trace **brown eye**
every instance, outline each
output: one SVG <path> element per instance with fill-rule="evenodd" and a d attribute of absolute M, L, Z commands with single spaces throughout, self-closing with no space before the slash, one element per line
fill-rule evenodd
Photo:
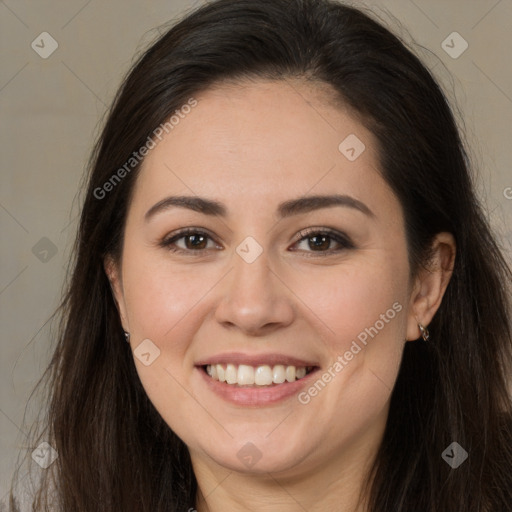
<path fill-rule="evenodd" d="M 316 235 L 308 237 L 309 247 L 313 250 L 322 250 L 329 249 L 332 241 L 332 237 L 325 235 Z"/>
<path fill-rule="evenodd" d="M 221 248 L 217 245 L 209 234 L 201 230 L 189 228 L 174 234 L 170 237 L 167 237 L 158 244 L 172 252 L 193 253 L 197 253 L 199 254 L 212 248 Z"/>
<path fill-rule="evenodd" d="M 185 245 L 187 249 L 205 249 L 207 244 L 207 237 L 201 234 L 191 234 L 180 237 L 185 240 Z"/>
<path fill-rule="evenodd" d="M 339 252 L 343 250 L 351 249 L 355 247 L 354 245 L 346 235 L 335 231 L 327 230 L 310 230 L 298 233 L 301 237 L 295 245 L 300 249 L 293 249 L 308 252 L 315 252 L 319 255 L 327 255 Z M 301 243 L 304 247 L 300 248 Z"/>

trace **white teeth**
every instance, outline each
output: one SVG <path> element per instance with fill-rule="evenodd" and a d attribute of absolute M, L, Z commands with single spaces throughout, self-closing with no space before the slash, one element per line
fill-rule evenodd
<path fill-rule="evenodd" d="M 255 383 L 255 375 L 254 368 L 250 366 L 246 365 L 241 365 L 238 367 L 237 382 L 240 385 L 251 385 Z"/>
<path fill-rule="evenodd" d="M 226 368 L 225 376 L 227 384 L 233 384 L 237 383 L 237 370 L 234 364 L 228 364 Z"/>
<path fill-rule="evenodd" d="M 218 364 L 215 365 L 206 365 L 206 373 L 213 379 L 233 385 L 246 386 L 268 386 L 274 384 L 281 384 L 285 382 L 293 382 L 306 376 L 308 369 L 312 369 L 312 367 L 300 367 L 280 365 L 276 365 L 272 367 L 268 365 L 262 365 L 255 367 L 247 365 L 241 365 L 237 366 L 233 364 L 222 365 Z"/>
<path fill-rule="evenodd" d="M 306 374 L 306 369 L 305 367 L 301 367 L 296 369 L 296 378 L 299 379 L 303 378 Z"/>
<path fill-rule="evenodd" d="M 286 378 L 286 373 L 285 366 L 281 365 L 277 365 L 273 367 L 273 382 L 277 384 L 280 384 L 285 382 Z"/>
<path fill-rule="evenodd" d="M 269 365 L 266 365 L 256 367 L 255 376 L 255 384 L 261 386 L 268 385 L 272 384 L 272 371 Z"/>

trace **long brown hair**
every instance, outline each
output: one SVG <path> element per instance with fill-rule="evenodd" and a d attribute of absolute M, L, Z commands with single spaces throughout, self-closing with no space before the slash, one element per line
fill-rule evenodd
<path fill-rule="evenodd" d="M 512 369 L 510 286 L 512 275 L 489 228 L 474 191 L 468 158 L 451 110 L 443 92 L 424 65 L 398 38 L 363 11 L 328 0 L 219 0 L 207 4 L 187 16 L 158 39 L 134 65 L 119 90 L 93 154 L 75 247 L 72 276 L 60 308 L 62 326 L 56 349 L 44 379 L 48 382 L 49 404 L 47 430 L 42 435 L 60 454 L 44 475 L 36 501 L 38 510 L 43 510 L 51 474 L 62 511 L 156 512 L 185 511 L 194 506 L 197 485 L 186 446 L 171 430 L 152 405 L 138 378 L 102 263 L 107 254 L 120 259 L 125 221 L 139 166 L 135 166 L 101 198 L 98 191 L 148 139 L 154 130 L 194 95 L 223 79 L 304 77 L 331 85 L 377 138 L 381 173 L 394 191 L 404 210 L 411 273 L 424 263 L 433 237 L 442 230 L 453 233 L 458 247 L 453 274 L 442 303 L 429 328 L 431 341 L 407 343 L 392 396 L 386 431 L 369 481 L 370 511 L 472 512 L 505 511 L 512 507 L 512 406 L 507 381 Z M 440 455 L 455 440 L 469 453 L 468 460 L 453 470 Z"/>

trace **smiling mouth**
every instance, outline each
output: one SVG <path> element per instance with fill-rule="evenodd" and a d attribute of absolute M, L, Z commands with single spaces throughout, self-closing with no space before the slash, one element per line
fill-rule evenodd
<path fill-rule="evenodd" d="M 203 370 L 213 380 L 221 382 L 238 387 L 270 387 L 293 382 L 301 379 L 315 370 L 315 366 L 298 367 L 291 365 L 262 365 L 256 366 L 227 364 L 202 365 Z"/>

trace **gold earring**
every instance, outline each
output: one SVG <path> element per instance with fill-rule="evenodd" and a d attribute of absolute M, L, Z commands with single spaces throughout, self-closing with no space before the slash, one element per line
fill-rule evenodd
<path fill-rule="evenodd" d="M 430 336 L 428 329 L 425 327 L 420 323 L 418 323 L 418 326 L 420 330 L 422 337 L 424 341 L 428 341 Z"/>

